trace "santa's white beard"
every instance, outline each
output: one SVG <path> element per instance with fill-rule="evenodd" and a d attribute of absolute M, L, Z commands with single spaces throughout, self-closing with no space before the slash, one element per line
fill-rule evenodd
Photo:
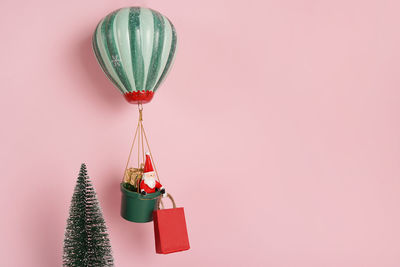
<path fill-rule="evenodd" d="M 149 188 L 153 189 L 155 187 L 156 183 L 156 181 L 154 177 L 144 177 L 143 180 L 144 178 L 144 182 Z"/>

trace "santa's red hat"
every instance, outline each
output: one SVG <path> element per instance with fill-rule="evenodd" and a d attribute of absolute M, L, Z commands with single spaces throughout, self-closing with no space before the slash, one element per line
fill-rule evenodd
<path fill-rule="evenodd" d="M 146 156 L 145 164 L 143 173 L 144 172 L 145 173 L 154 172 L 154 171 L 151 160 L 150 154 L 147 151 Z"/>

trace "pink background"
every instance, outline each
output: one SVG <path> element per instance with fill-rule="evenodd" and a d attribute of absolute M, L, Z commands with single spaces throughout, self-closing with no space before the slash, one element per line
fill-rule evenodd
<path fill-rule="evenodd" d="M 229 0 L 169 1 L 58 1 L 50 0 L 22 1 L 2 0 L 0 5 L 1 67 L 1 173 L 1 266 L 60 266 L 64 234 L 70 202 L 81 162 L 86 162 L 107 222 L 116 266 L 212 266 L 337 267 L 400 266 L 400 143 L 399 108 L 400 65 L 399 2 L 382 0 L 296 1 Z M 91 35 L 98 21 L 112 10 L 128 5 L 140 5 L 153 8 L 168 16 L 176 25 L 179 43 L 175 65 L 153 101 L 145 106 L 144 121 L 163 183 L 185 209 L 191 245 L 190 251 L 163 256 L 154 254 L 153 224 L 134 224 L 123 220 L 119 214 L 120 198 L 119 185 L 137 117 L 137 107 L 128 104 L 102 73 L 91 50 Z"/>

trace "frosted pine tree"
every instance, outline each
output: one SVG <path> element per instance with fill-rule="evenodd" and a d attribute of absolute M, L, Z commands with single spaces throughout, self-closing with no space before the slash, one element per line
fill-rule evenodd
<path fill-rule="evenodd" d="M 82 164 L 72 199 L 70 210 L 70 214 L 67 223 L 64 242 L 63 259 L 63 266 L 70 267 L 95 267 L 114 266 L 110 243 L 108 236 L 106 227 L 96 195 L 95 191 L 91 183 L 87 174 L 86 165 Z"/>

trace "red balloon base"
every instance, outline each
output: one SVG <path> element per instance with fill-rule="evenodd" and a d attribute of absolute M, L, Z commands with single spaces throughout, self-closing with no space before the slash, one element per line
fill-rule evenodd
<path fill-rule="evenodd" d="M 151 101 L 154 95 L 154 92 L 152 91 L 137 91 L 133 92 L 125 93 L 124 96 L 127 101 L 132 104 L 143 104 L 147 103 Z"/>

